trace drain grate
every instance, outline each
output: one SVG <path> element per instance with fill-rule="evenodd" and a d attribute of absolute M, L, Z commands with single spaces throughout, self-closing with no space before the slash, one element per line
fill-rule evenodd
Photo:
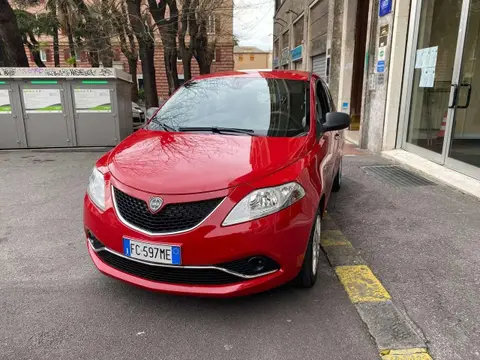
<path fill-rule="evenodd" d="M 409 171 L 399 166 L 395 165 L 373 165 L 371 166 L 364 166 L 362 167 L 366 173 L 373 175 L 380 179 L 384 180 L 390 184 L 395 186 L 406 187 L 429 186 L 435 186 L 435 183 L 419 175 Z"/>

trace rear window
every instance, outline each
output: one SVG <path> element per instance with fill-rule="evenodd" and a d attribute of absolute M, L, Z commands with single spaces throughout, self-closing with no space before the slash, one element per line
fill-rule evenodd
<path fill-rule="evenodd" d="M 291 137 L 305 135 L 309 129 L 309 85 L 307 81 L 243 77 L 221 77 L 194 81 L 184 85 L 169 99 L 147 126 L 147 129 L 163 131 L 167 128 L 178 130 L 185 127 L 214 127 L 244 129 L 252 130 L 254 135 L 261 136 Z"/>

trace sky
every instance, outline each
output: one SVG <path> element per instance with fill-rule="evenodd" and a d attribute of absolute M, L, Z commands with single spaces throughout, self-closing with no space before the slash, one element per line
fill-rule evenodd
<path fill-rule="evenodd" d="M 274 0 L 234 0 L 234 34 L 239 37 L 240 46 L 255 46 L 263 50 L 271 50 L 273 45 L 273 39 L 272 35 L 273 29 Z"/>

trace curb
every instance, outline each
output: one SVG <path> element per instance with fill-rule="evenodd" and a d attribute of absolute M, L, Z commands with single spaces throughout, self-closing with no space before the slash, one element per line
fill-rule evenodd
<path fill-rule="evenodd" d="M 429 353 L 425 340 L 414 328 L 410 319 L 396 307 L 391 296 L 356 249 L 352 245 L 329 216 L 325 213 L 322 225 L 321 246 L 336 274 L 346 291 L 350 299 L 375 341 L 382 360 L 433 360 Z"/>

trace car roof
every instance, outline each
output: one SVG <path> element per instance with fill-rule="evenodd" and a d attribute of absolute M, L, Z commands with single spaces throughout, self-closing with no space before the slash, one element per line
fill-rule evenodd
<path fill-rule="evenodd" d="M 312 73 L 306 71 L 290 70 L 254 69 L 250 70 L 242 70 L 226 72 L 221 72 L 198 76 L 193 79 L 195 80 L 199 80 L 211 78 L 234 77 L 260 77 L 273 79 L 296 80 L 308 81 L 311 77 Z"/>

